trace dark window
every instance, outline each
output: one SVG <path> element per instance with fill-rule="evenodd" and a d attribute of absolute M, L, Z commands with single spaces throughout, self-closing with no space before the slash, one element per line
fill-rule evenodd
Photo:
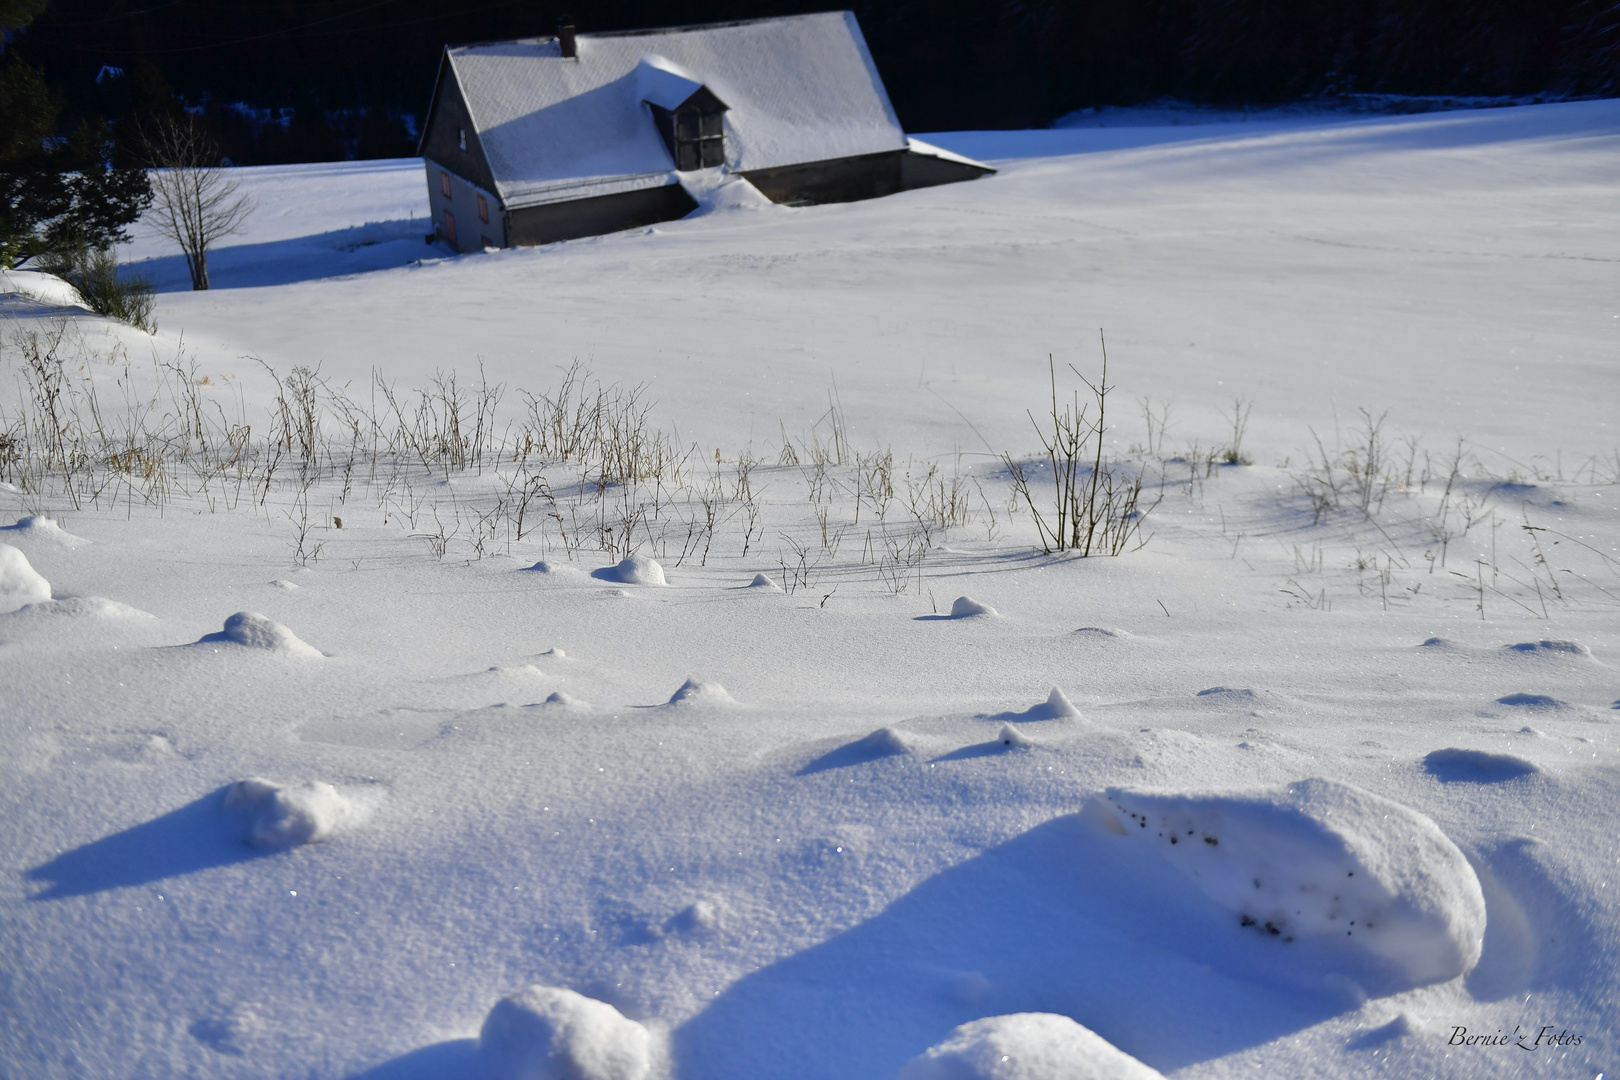
<path fill-rule="evenodd" d="M 454 216 L 450 211 L 446 210 L 443 214 L 444 226 L 446 238 L 451 247 L 459 248 L 457 236 L 456 225 Z"/>
<path fill-rule="evenodd" d="M 477 210 L 480 221 L 487 224 L 489 221 L 488 207 L 486 197 L 481 194 L 477 196 Z"/>
<path fill-rule="evenodd" d="M 464 128 L 458 128 L 458 145 L 459 149 L 465 151 L 467 147 L 466 133 Z"/>
<path fill-rule="evenodd" d="M 723 115 L 728 107 L 705 88 L 701 88 L 673 111 L 652 106 L 654 117 L 678 171 L 687 171 L 718 166 L 724 163 Z"/>
<path fill-rule="evenodd" d="M 443 197 L 447 199 L 451 197 L 451 183 L 448 173 L 441 171 L 441 182 L 440 187 Z"/>

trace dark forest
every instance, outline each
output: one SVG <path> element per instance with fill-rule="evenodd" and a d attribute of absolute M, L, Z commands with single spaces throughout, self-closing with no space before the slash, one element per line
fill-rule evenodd
<path fill-rule="evenodd" d="M 931 0 L 869 0 L 854 7 L 900 118 L 909 131 L 1041 126 L 1074 109 L 1168 98 L 1212 104 L 1263 104 L 1345 94 L 1567 96 L 1620 93 L 1620 4 L 1613 0 Z M 389 156 L 412 153 L 414 125 L 425 107 L 444 44 L 548 34 L 566 9 L 583 33 L 825 10 L 826 5 L 762 0 L 620 0 L 562 5 L 519 0 L 52 0 L 25 29 L 11 35 L 6 60 L 40 69 L 60 102 L 63 128 L 100 117 L 118 125 L 133 115 L 185 106 L 204 111 L 217 141 L 239 163 Z M 39 0 L 5 0 L 11 5 L 39 6 Z"/>

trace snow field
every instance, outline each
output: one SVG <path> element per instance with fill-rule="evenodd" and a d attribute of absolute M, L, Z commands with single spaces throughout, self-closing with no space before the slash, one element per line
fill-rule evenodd
<path fill-rule="evenodd" d="M 476 1076 L 491 1053 L 542 1076 L 569 1057 L 661 1078 L 890 1080 L 918 1059 L 967 1076 L 1107 1060 L 1106 1047 L 1177 1078 L 1597 1075 L 1618 1051 L 1620 921 L 1616 891 L 1615 470 L 1610 469 L 1614 103 L 1156 137 L 1069 131 L 998 136 L 1042 146 L 989 180 L 846 207 L 716 212 L 658 229 L 541 249 L 444 260 L 420 242 L 421 165 L 247 171 L 274 212 L 219 258 L 219 288 L 161 294 L 156 338 L 83 319 L 60 339 L 67 437 L 95 467 L 67 492 L 44 452 L 7 467 L 1 535 L 50 586 L 0 619 L 0 858 L 19 886 L 0 900 L 0 1070 L 23 1076 L 407 1079 Z M 1003 449 L 1049 485 L 1026 410 L 1042 411 L 1048 350 L 1093 373 L 1097 326 L 1109 331 L 1109 459 L 1152 489 L 1148 547 L 1113 560 L 1043 556 L 1011 495 Z M 1461 1054 L 1449 1034 L 1551 1025 L 1583 1037 L 1553 1053 Z M 4 337 L 0 426 L 36 432 L 24 351 Z M 1099 828 L 1107 793 L 1219 844 Z M 155 418 L 106 443 L 89 419 L 88 386 L 104 415 Z M 54 334 L 41 308 L 7 302 L 18 333 Z M 1258 403 L 1241 440 L 1221 411 L 1238 394 Z M 215 431 L 152 427 L 194 403 Z M 318 445 L 298 450 L 298 401 L 311 401 Z M 1000 617 L 945 615 L 966 595 Z"/>

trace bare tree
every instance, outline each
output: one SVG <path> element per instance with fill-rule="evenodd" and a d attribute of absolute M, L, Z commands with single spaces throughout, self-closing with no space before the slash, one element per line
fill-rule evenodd
<path fill-rule="evenodd" d="M 140 130 L 150 172 L 153 200 L 149 220 L 157 233 L 175 242 L 184 253 L 194 290 L 208 290 L 207 252 L 221 238 L 241 231 L 256 202 L 249 194 L 238 193 L 239 183 L 220 163 L 220 154 L 210 138 L 188 117 L 161 116 Z"/>

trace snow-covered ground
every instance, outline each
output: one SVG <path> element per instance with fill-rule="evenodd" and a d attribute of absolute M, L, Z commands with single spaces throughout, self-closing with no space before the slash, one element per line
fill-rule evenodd
<path fill-rule="evenodd" d="M 1620 101 L 1447 113 L 923 136 L 1000 168 L 993 178 L 840 207 L 723 209 L 646 230 L 532 249 L 454 257 L 427 242 L 419 162 L 240 169 L 260 209 L 211 262 L 214 290 L 191 294 L 180 259 L 149 237 L 123 252 L 159 285 L 155 336 L 77 315 L 60 288 L 8 273 L 0 307 L 0 713 L 0 1074 L 9 1077 L 872 1077 L 1597 1077 L 1620 1054 L 1620 432 Z M 1101 371 L 1100 329 L 1109 350 L 1104 462 L 1120 483 L 1142 478 L 1140 548 L 1109 558 L 1043 553 L 1005 452 L 1050 520 L 1051 472 L 1034 425 Z"/>

